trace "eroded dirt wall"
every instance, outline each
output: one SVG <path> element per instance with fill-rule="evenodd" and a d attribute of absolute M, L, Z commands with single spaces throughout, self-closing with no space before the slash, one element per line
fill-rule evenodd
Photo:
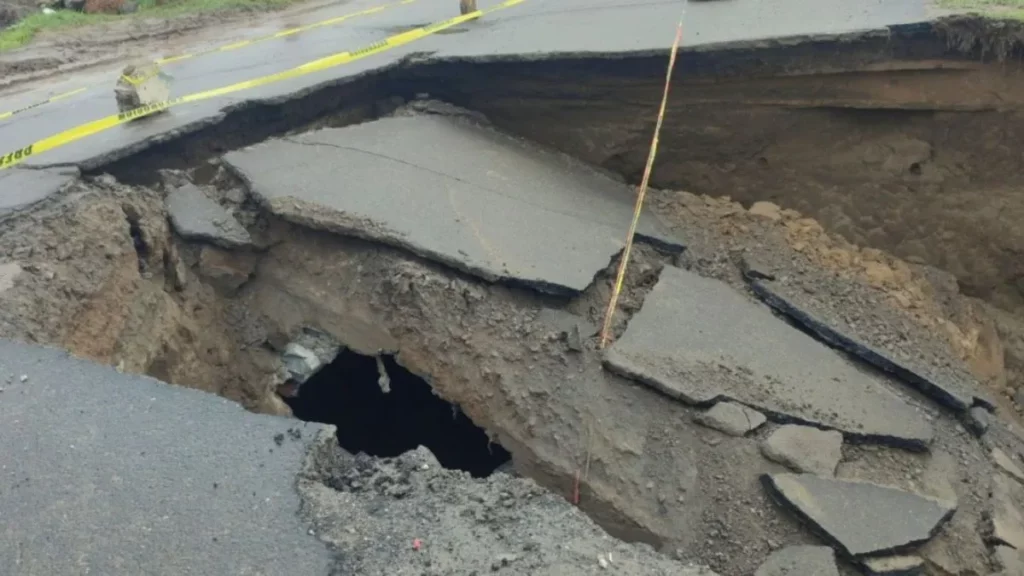
<path fill-rule="evenodd" d="M 747 205 L 765 199 L 813 216 L 829 230 L 857 244 L 886 250 L 911 262 L 929 264 L 954 273 L 965 292 L 1014 311 L 1024 304 L 1024 156 L 1020 144 L 1024 139 L 1024 69 L 1018 61 L 992 62 L 948 52 L 934 35 L 930 39 L 866 38 L 850 42 L 688 55 L 680 61 L 660 145 L 653 186 L 733 198 Z M 664 66 L 664 59 L 647 59 L 478 65 L 472 73 L 441 66 L 422 73 L 423 81 L 442 97 L 481 112 L 501 128 L 554 147 L 638 181 L 646 158 L 663 77 L 653 69 Z"/>

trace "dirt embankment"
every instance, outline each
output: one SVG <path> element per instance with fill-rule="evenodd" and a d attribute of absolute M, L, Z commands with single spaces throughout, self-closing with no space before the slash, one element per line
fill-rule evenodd
<path fill-rule="evenodd" d="M 513 454 L 516 468 L 562 496 L 571 497 L 575 475 L 581 475 L 581 508 L 615 536 L 652 544 L 680 558 L 706 563 L 725 576 L 749 575 L 768 554 L 782 545 L 812 542 L 796 522 L 778 512 L 755 478 L 781 469 L 758 454 L 760 437 L 722 439 L 692 422 L 698 411 L 605 372 L 591 337 L 610 291 L 613 269 L 605 270 L 582 296 L 567 301 L 482 282 L 395 250 L 290 225 L 262 214 L 231 176 L 215 165 L 194 172 L 207 195 L 232 211 L 254 237 L 255 249 L 229 251 L 184 241 L 169 231 L 162 190 L 123 186 L 106 177 L 75 184 L 61 197 L 5 224 L 0 236 L 10 279 L 1 295 L 0 335 L 62 345 L 73 353 L 173 382 L 217 392 L 259 411 L 287 412 L 274 390 L 281 381 L 281 350 L 304 328 L 323 330 L 363 354 L 398 351 L 397 361 L 413 372 L 428 377 L 437 394 L 451 401 Z M 693 245 L 682 264 L 742 287 L 740 254 L 767 249 L 781 264 L 805 258 L 809 265 L 879 292 L 890 306 L 961 337 L 957 353 L 974 361 L 990 354 L 982 339 L 963 337 L 983 330 L 973 316 L 956 317 L 945 310 L 973 310 L 971 302 L 928 285 L 923 274 L 890 257 L 833 240 L 812 221 L 762 205 L 751 213 L 736 204 L 681 193 L 656 192 L 651 203 L 666 221 L 687 233 Z M 951 458 L 961 470 L 985 460 L 977 445 L 951 417 L 939 414 L 934 456 L 909 454 L 887 447 L 851 448 L 840 474 L 929 492 L 952 478 L 936 471 L 935 457 Z M 962 511 L 925 553 L 932 563 L 959 570 L 987 564 L 987 552 L 975 529 L 982 517 L 988 478 L 986 472 L 964 476 L 957 486 Z M 620 308 L 620 327 L 640 306 L 668 258 L 641 245 Z M 584 338 L 582 348 L 567 339 L 574 326 Z M 933 293 L 954 301 L 950 309 Z"/>

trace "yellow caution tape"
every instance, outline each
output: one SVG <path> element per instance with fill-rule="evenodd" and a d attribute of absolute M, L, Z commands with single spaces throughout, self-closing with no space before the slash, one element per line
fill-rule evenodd
<path fill-rule="evenodd" d="M 413 3 L 417 0 L 402 0 L 387 4 L 305 25 L 291 28 L 272 34 L 248 40 L 240 41 L 210 49 L 163 58 L 157 60 L 153 63 L 158 66 L 174 63 L 218 52 L 225 52 L 273 39 L 285 37 L 315 29 L 339 24 L 347 20 L 381 12 L 390 8 Z M 5 120 L 13 116 L 38 107 L 78 94 L 96 86 L 79 88 L 15 110 L 0 113 L 0 120 Z M 137 75 L 120 77 L 132 85 L 138 85 L 148 80 L 151 75 L 141 78 Z"/>
<path fill-rule="evenodd" d="M 520 4 L 526 0 L 506 0 L 500 4 L 484 10 L 479 10 L 427 26 L 398 34 L 360 49 L 340 53 L 313 61 L 285 71 L 217 88 L 170 99 L 92 121 L 35 142 L 17 150 L 0 155 L 0 170 L 13 166 L 32 156 L 66 145 L 81 139 L 140 118 L 152 115 L 178 105 L 200 101 L 303 76 L 345 64 L 404 45 L 490 13 Z"/>
<path fill-rule="evenodd" d="M 12 116 L 47 104 L 53 102 L 70 97 L 88 89 L 83 87 L 51 97 L 51 98 L 8 112 L 0 113 L 0 120 L 8 118 Z"/>

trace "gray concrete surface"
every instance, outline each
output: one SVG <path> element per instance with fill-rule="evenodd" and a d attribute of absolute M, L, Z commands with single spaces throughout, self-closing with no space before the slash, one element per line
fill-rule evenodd
<path fill-rule="evenodd" d="M 413 53 L 422 54 L 421 64 L 449 59 L 547 58 L 559 55 L 665 51 L 672 42 L 682 3 L 650 0 L 567 0 L 557 3 L 530 0 L 460 27 L 348 65 L 200 103 L 188 105 L 143 122 L 120 126 L 31 159 L 30 165 L 70 163 L 94 166 L 107 159 L 148 144 L 158 137 L 192 129 L 217 121 L 224 111 L 243 103 L 274 102 L 289 99 L 318 86 L 348 81 L 358 75 L 395 64 Z M 875 0 L 853 3 L 836 0 L 726 0 L 688 3 L 684 47 L 696 49 L 790 36 L 840 34 L 926 19 L 925 1 Z M 310 31 L 286 40 L 262 42 L 240 50 L 213 54 L 167 66 L 174 78 L 171 95 L 178 96 L 282 71 L 339 51 L 358 48 L 407 29 L 455 16 L 455 2 L 422 0 L 334 26 Z M 0 150 L 12 149 L 117 111 L 106 84 L 112 86 L 117 74 L 113 68 L 103 74 L 84 73 L 81 77 L 101 87 L 0 123 Z M 355 0 L 309 14 L 308 19 L 325 19 L 379 5 L 379 0 Z M 12 109 L 47 96 L 54 91 L 44 88 L 0 100 L 0 110 Z M 499 0 L 480 0 L 481 9 L 497 4 Z M 69 83 L 62 90 L 80 85 Z"/>
<path fill-rule="evenodd" d="M 279 216 L 297 223 L 390 244 L 492 281 L 510 280 L 555 293 L 577 293 L 586 288 L 622 248 L 633 212 L 634 195 L 627 186 L 595 172 L 564 155 L 547 152 L 461 118 L 434 116 L 389 118 L 340 129 L 328 129 L 261 144 L 225 155 L 223 162 L 246 182 L 255 198 Z M 677 252 L 683 250 L 678 241 L 659 231 L 647 215 L 637 233 Z"/>
<path fill-rule="evenodd" d="M 308 445 L 320 428 L 288 419 L 251 414 L 234 403 L 209 394 L 164 384 L 144 377 L 122 375 L 112 369 L 72 358 L 60 351 L 0 340 L 0 421 L 2 427 L 0 451 L 0 572 L 6 575 L 51 574 L 101 574 L 107 576 L 135 576 L 327 574 L 332 557 L 299 518 L 300 499 L 294 485 Z"/>
<path fill-rule="evenodd" d="M 867 482 L 827 479 L 808 474 L 772 474 L 763 476 L 762 481 L 773 497 L 812 525 L 821 535 L 850 556 L 877 555 L 927 542 L 953 514 L 955 509 L 935 500 L 900 490 Z"/>
<path fill-rule="evenodd" d="M 800 546 L 791 546 L 774 551 L 757 570 L 753 576 L 797 576 L 802 575 L 813 576 L 840 576 L 836 564 L 834 551 L 826 546 L 814 546 L 802 545 Z"/>
<path fill-rule="evenodd" d="M 207 242 L 228 249 L 250 246 L 253 242 L 248 232 L 228 211 L 206 195 L 193 184 L 188 183 L 174 189 L 167 195 L 165 202 L 170 220 L 176 232 L 185 239 Z"/>
<path fill-rule="evenodd" d="M 899 339 L 886 346 L 875 345 L 858 335 L 848 319 L 834 313 L 826 313 L 827 307 L 815 306 L 817 296 L 780 282 L 760 279 L 750 282 L 754 292 L 773 308 L 790 317 L 824 341 L 898 377 L 943 405 L 957 411 L 966 411 L 976 403 L 994 410 L 994 402 L 983 392 L 965 363 L 952 361 L 949 353 L 936 352 L 923 345 L 908 349 Z M 898 333 L 893 326 L 880 323 L 875 332 L 886 334 Z M 872 318 L 855 318 L 860 328 L 874 323 Z M 891 316 L 885 320 L 896 322 Z"/>
<path fill-rule="evenodd" d="M 837 430 L 851 436 L 922 447 L 930 442 L 933 431 L 921 412 L 891 391 L 883 381 L 865 373 L 834 351 L 774 316 L 767 308 L 751 302 L 725 284 L 667 265 L 638 313 L 633 316 L 625 333 L 607 350 L 606 365 L 613 370 L 647 384 L 675 398 L 691 404 L 707 404 L 724 399 L 734 400 L 757 408 L 780 420 L 795 420 Z"/>
<path fill-rule="evenodd" d="M 16 168 L 0 171 L 0 216 L 12 213 L 28 207 L 60 191 L 64 186 L 78 178 L 78 169 L 73 167 L 66 167 L 43 170 L 20 169 Z"/>

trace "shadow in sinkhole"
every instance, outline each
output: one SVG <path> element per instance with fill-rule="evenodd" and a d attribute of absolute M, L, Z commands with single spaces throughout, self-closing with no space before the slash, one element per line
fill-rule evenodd
<path fill-rule="evenodd" d="M 353 455 L 360 452 L 379 457 L 394 457 L 422 445 L 429 449 L 444 468 L 465 470 L 475 477 L 485 477 L 510 460 L 511 456 L 503 447 L 490 441 L 484 430 L 478 427 L 454 405 L 436 396 L 427 382 L 397 364 L 392 356 L 384 356 L 383 360 L 390 382 L 390 392 L 384 393 L 378 383 L 379 375 L 376 358 L 343 350 L 335 359 L 302 385 L 297 396 L 285 399 L 298 419 L 336 425 L 339 445 Z"/>

